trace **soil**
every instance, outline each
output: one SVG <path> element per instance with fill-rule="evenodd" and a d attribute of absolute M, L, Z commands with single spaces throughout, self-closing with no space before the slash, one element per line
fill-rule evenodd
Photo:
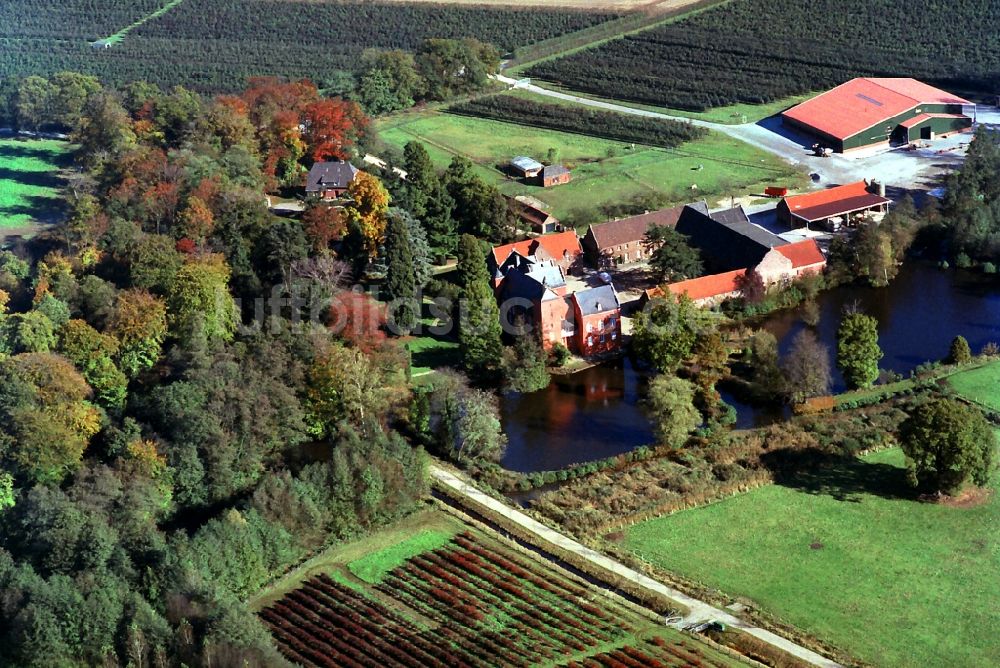
<path fill-rule="evenodd" d="M 979 507 L 986 504 L 992 498 L 993 490 L 985 488 L 975 487 L 971 487 L 964 490 L 956 496 L 940 495 L 925 495 L 921 497 L 921 500 L 950 507 L 963 509 Z"/>

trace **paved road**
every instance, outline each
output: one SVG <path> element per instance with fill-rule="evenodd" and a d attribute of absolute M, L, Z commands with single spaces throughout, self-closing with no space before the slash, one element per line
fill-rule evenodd
<path fill-rule="evenodd" d="M 500 82 L 537 94 L 596 108 L 644 117 L 679 121 L 720 132 L 783 158 L 791 164 L 801 166 L 818 175 L 817 187 L 848 183 L 864 179 L 875 179 L 896 187 L 927 189 L 937 186 L 940 175 L 961 164 L 964 157 L 963 145 L 969 141 L 970 135 L 959 135 L 935 141 L 932 148 L 911 152 L 900 149 L 876 149 L 870 152 L 854 153 L 849 156 L 836 154 L 828 158 L 820 158 L 812 155 L 809 148 L 813 140 L 784 131 L 777 118 L 766 119 L 760 123 L 726 124 L 675 116 L 666 113 L 631 107 L 604 100 L 597 100 L 548 89 L 525 80 L 518 80 L 500 74 L 495 77 Z M 980 122 L 1000 121 L 1000 117 L 995 108 L 985 107 L 980 110 Z"/>
<path fill-rule="evenodd" d="M 673 600 L 688 608 L 690 612 L 677 626 L 682 628 L 711 620 L 715 620 L 739 629 L 812 665 L 824 668 L 842 668 L 839 664 L 767 630 L 753 626 L 731 614 L 656 581 L 601 553 L 597 552 L 558 532 L 540 523 L 516 509 L 489 496 L 453 473 L 433 464 L 430 470 L 434 480 L 457 491 L 474 503 L 501 515 L 549 543 L 576 554 L 597 566 L 625 578 L 646 589 Z"/>

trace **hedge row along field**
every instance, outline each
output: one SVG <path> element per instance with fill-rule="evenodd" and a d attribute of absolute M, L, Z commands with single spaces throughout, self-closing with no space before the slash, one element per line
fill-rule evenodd
<path fill-rule="evenodd" d="M 602 138 L 668 148 L 674 148 L 685 142 L 707 135 L 707 130 L 683 122 L 649 118 L 581 107 L 547 103 L 506 95 L 496 95 L 475 99 L 450 107 L 449 111 L 459 114 L 503 121 L 567 132 L 579 133 Z"/>
<path fill-rule="evenodd" d="M 857 75 L 916 77 L 948 88 L 988 91 L 1000 84 L 1000 5 L 993 0 L 884 0 L 862 3 L 845 0 L 817 0 L 807 3 L 796 0 L 738 0 L 681 21 L 615 40 L 596 48 L 534 66 L 526 73 L 531 77 L 557 82 L 574 89 L 607 97 L 694 111 L 737 103 L 761 104 L 797 94 L 831 87 Z"/>
<path fill-rule="evenodd" d="M 728 667 L 738 663 L 706 646 L 659 626 L 622 606 L 594 598 L 592 592 L 499 544 L 466 531 L 442 547 L 416 555 L 386 574 L 371 593 L 320 574 L 259 613 L 285 657 L 304 666 L 458 666 L 475 667 L 548 665 L 662 668 L 685 666 Z"/>
<path fill-rule="evenodd" d="M 72 70 L 96 75 L 114 84 L 143 78 L 161 85 L 181 84 L 205 91 L 235 90 L 251 76 L 282 75 L 293 78 L 307 77 L 323 85 L 331 85 L 355 67 L 360 52 L 369 47 L 413 49 L 425 39 L 474 37 L 507 50 L 615 19 L 618 13 L 423 4 L 352 2 L 303 3 L 278 0 L 188 0 L 131 31 L 123 41 L 109 49 L 93 49 L 88 42 L 107 37 L 158 9 L 166 1 L 80 0 L 52 3 L 41 0 L 9 0 L 0 6 L 0 77 Z"/>

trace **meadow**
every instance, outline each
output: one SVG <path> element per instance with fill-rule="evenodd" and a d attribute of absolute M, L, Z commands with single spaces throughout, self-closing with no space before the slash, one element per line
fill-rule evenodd
<path fill-rule="evenodd" d="M 303 666 L 467 666 L 483 668 L 498 665 L 564 666 L 618 665 L 670 668 L 692 665 L 719 668 L 741 665 L 737 661 L 613 599 L 441 511 L 427 509 L 367 538 L 339 547 L 308 564 L 250 603 L 270 630 L 281 653 Z"/>
<path fill-rule="evenodd" d="M 970 668 L 994 664 L 1000 652 L 1000 638 L 990 630 L 1000 629 L 1000 612 L 994 603 L 1000 587 L 1000 505 L 995 494 L 980 507 L 959 508 L 916 501 L 906 483 L 902 452 L 893 448 L 838 467 L 809 471 L 789 480 L 703 507 L 639 523 L 626 532 L 625 546 L 656 565 L 732 595 L 752 600 L 754 605 L 874 665 L 919 668 L 934 665 Z"/>
<path fill-rule="evenodd" d="M 456 154 L 474 161 L 479 175 L 491 180 L 507 195 L 528 194 L 545 202 L 557 218 L 569 220 L 586 220 L 605 206 L 619 205 L 637 197 L 652 196 L 666 203 L 681 203 L 706 198 L 712 206 L 725 199 L 760 192 L 765 184 L 776 183 L 791 186 L 799 184 L 804 178 L 778 158 L 716 132 L 673 149 L 664 149 L 496 121 L 452 115 L 444 112 L 428 111 L 407 113 L 379 121 L 378 130 L 385 143 L 401 148 L 412 139 L 423 142 L 435 163 L 443 169 Z M 555 149 L 561 162 L 573 171 L 572 183 L 548 189 L 522 183 L 506 177 L 501 170 L 510 158 L 523 154 L 543 160 L 550 149 Z"/>
<path fill-rule="evenodd" d="M 27 228 L 39 222 L 50 222 L 58 216 L 61 206 L 59 189 L 63 182 L 58 172 L 68 164 L 68 145 L 64 142 L 53 140 L 28 140 L 3 137 L 0 141 L 0 229 Z"/>
<path fill-rule="evenodd" d="M 978 403 L 994 411 L 1000 411 L 1000 362 L 995 362 L 954 374 L 947 378 L 947 382 L 952 388 L 971 401 Z"/>

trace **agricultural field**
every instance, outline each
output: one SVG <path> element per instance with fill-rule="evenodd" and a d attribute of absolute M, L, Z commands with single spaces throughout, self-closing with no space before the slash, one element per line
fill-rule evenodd
<path fill-rule="evenodd" d="M 405 113 L 380 121 L 377 126 L 381 137 L 386 143 L 401 148 L 411 140 L 423 141 L 434 163 L 443 168 L 456 155 L 464 156 L 475 162 L 479 175 L 493 181 L 507 195 L 527 194 L 547 202 L 556 218 L 597 223 L 584 217 L 600 213 L 602 206 L 614 206 L 641 197 L 654 197 L 665 202 L 682 203 L 707 197 L 713 207 L 719 200 L 761 191 L 765 184 L 778 183 L 792 187 L 804 182 L 804 177 L 778 158 L 737 140 L 713 132 L 672 150 L 496 121 L 435 112 Z M 544 159 L 550 147 L 558 152 L 560 162 L 573 170 L 573 180 L 569 184 L 547 189 L 521 183 L 507 178 L 501 170 L 510 158 L 522 154 Z"/>
<path fill-rule="evenodd" d="M 494 666 L 641 666 L 645 668 L 690 666 L 723 667 L 741 665 L 736 660 L 662 625 L 660 620 L 647 617 L 534 560 L 438 511 L 430 511 L 406 521 L 415 532 L 395 531 L 389 541 L 376 536 L 370 550 L 366 541 L 340 549 L 340 558 L 305 571 L 295 586 L 259 602 L 259 616 L 268 626 L 282 654 L 302 666 L 462 666 L 490 668 Z"/>
<path fill-rule="evenodd" d="M 994 494 L 986 503 L 971 508 L 917 502 L 906 484 L 903 454 L 894 448 L 836 468 L 817 469 L 783 482 L 699 508 L 642 522 L 626 531 L 624 545 L 652 563 L 733 595 L 751 599 L 755 605 L 873 665 L 921 668 L 925 666 L 976 667 L 994 664 L 1000 652 L 1000 637 L 986 630 L 1000 628 L 1000 609 L 996 608 L 995 592 L 1000 591 L 1000 503 Z"/>
<path fill-rule="evenodd" d="M 907 3 L 857 3 L 846 0 L 820 0 L 808 4 L 792 0 L 736 0 L 675 22 L 668 23 L 528 68 L 526 75 L 605 97 L 696 111 L 727 105 L 769 103 L 797 94 L 831 87 L 855 76 L 911 76 L 957 91 L 992 91 L 996 86 L 1000 62 L 1000 6 L 990 0 L 959 0 L 947 3 L 923 0 Z M 907 21 L 898 21 L 899 11 L 907 14 Z"/>
<path fill-rule="evenodd" d="M 61 206 L 60 189 L 62 182 L 59 172 L 68 164 L 68 145 L 64 142 L 53 140 L 29 140 L 8 138 L 0 140 L 0 231 L 5 230 L 27 228 L 39 222 L 49 222 L 58 216 Z"/>
<path fill-rule="evenodd" d="M 957 373 L 948 377 L 946 382 L 962 396 L 987 408 L 996 411 L 1000 411 L 1000 362 L 994 362 L 982 366 Z"/>
<path fill-rule="evenodd" d="M 113 83 L 145 79 L 164 86 L 182 84 L 207 92 L 242 89 L 248 76 L 273 75 L 312 79 L 324 87 L 341 85 L 355 68 L 359 54 L 369 47 L 413 49 L 428 37 L 460 38 L 475 37 L 505 51 L 616 19 L 620 13 L 524 7 L 444 5 L 427 3 L 295 2 L 272 0 L 173 0 L 168 11 L 161 11 L 169 0 L 69 0 L 55 4 L 32 0 L 13 0 L 0 4 L 0 77 L 72 70 L 92 74 Z M 111 38 L 113 47 L 95 50 L 90 43 Z"/>

